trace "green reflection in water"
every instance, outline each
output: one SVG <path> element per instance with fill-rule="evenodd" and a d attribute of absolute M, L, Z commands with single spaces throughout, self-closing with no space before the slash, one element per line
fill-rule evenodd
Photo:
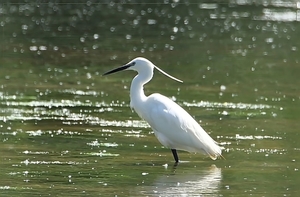
<path fill-rule="evenodd" d="M 0 85 L 0 108 L 1 196 L 72 195 L 164 196 L 172 196 L 181 194 L 209 196 L 296 196 L 299 191 L 299 97 L 299 45 L 297 7 L 295 2 L 270 1 L 266 4 L 241 2 L 233 3 L 202 3 L 175 1 L 168 3 L 155 2 L 147 3 L 97 3 L 90 1 L 81 4 L 59 3 L 53 2 L 15 4 L 12 0 L 0 5 Z M 107 78 L 101 76 L 102 72 L 125 63 L 137 56 L 144 56 L 169 73 L 183 80 L 184 84 L 176 84 L 156 72 L 152 81 L 144 88 L 147 94 L 158 92 L 170 97 L 190 112 L 212 136 L 224 145 L 225 160 L 212 161 L 202 155 L 179 152 L 182 159 L 189 162 L 182 163 L 174 170 L 170 151 L 161 146 L 146 123 L 129 110 L 129 86 L 134 73 L 126 72 Z"/>

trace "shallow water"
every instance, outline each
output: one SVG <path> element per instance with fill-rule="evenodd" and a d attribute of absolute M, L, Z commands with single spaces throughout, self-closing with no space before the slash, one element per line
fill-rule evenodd
<path fill-rule="evenodd" d="M 244 1 L 225 3 L 197 3 L 182 1 L 174 1 L 167 3 L 97 3 L 90 1 L 81 4 L 57 3 L 38 4 L 34 3 L 17 4 L 12 1 L 0 5 L 0 64 L 0 136 L 1 168 L 0 196 L 84 196 L 236 196 L 296 196 L 299 192 L 299 143 L 300 86 L 299 77 L 299 5 L 292 1 L 268 1 L 263 4 Z M 224 146 L 224 159 L 213 161 L 206 156 L 179 151 L 180 158 L 183 162 L 175 167 L 171 152 L 159 143 L 147 123 L 141 120 L 129 107 L 129 93 L 130 83 L 135 73 L 127 71 L 102 78 L 102 73 L 127 62 L 137 56 L 144 56 L 170 74 L 184 81 L 181 85 L 156 72 L 154 78 L 145 88 L 146 95 L 157 91 L 171 98 L 188 111 L 214 139 Z"/>

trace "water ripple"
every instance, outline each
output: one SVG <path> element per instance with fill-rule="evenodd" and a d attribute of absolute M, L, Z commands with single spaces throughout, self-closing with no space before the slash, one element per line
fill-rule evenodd
<path fill-rule="evenodd" d="M 183 102 L 184 105 L 190 107 L 196 107 L 213 108 L 219 108 L 236 109 L 267 109 L 274 108 L 274 106 L 262 104 L 256 104 L 240 103 L 236 103 L 226 102 L 222 103 L 216 102 L 203 101 L 199 102 L 192 102 L 194 103 Z"/>
<path fill-rule="evenodd" d="M 21 164 L 30 165 L 30 164 L 37 165 L 43 165 L 41 164 L 46 165 L 52 164 L 59 165 L 76 165 L 81 164 L 83 163 L 72 161 L 63 161 L 65 162 L 59 161 L 40 161 L 38 160 L 34 161 L 30 161 L 29 159 L 25 159 L 27 160 L 21 161 Z"/>

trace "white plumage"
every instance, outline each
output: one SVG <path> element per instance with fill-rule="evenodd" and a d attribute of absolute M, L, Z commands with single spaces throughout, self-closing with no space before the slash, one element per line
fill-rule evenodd
<path fill-rule="evenodd" d="M 166 147 L 171 149 L 176 162 L 179 162 L 176 150 L 182 150 L 190 152 L 201 152 L 208 155 L 214 160 L 221 156 L 221 148 L 203 129 L 184 109 L 170 99 L 160 94 L 155 93 L 147 97 L 144 93 L 143 86 L 152 79 L 154 67 L 167 76 L 173 79 L 181 82 L 181 81 L 169 75 L 157 67 L 147 59 L 138 57 L 128 63 L 128 64 L 105 73 L 104 75 L 110 74 L 122 70 L 133 70 L 139 73 L 135 76 L 131 84 L 130 95 L 131 100 L 130 105 L 140 117 L 149 123 L 160 143 Z"/>

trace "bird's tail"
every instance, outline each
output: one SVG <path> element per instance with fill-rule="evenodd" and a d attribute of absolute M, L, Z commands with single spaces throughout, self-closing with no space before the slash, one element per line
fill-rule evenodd
<path fill-rule="evenodd" d="M 215 160 L 220 157 L 224 159 L 225 159 L 222 155 L 222 149 L 223 149 L 225 148 L 220 146 L 216 143 L 215 142 L 215 146 L 211 147 L 210 150 L 206 151 L 207 155 L 209 155 L 209 157 L 213 160 Z"/>

